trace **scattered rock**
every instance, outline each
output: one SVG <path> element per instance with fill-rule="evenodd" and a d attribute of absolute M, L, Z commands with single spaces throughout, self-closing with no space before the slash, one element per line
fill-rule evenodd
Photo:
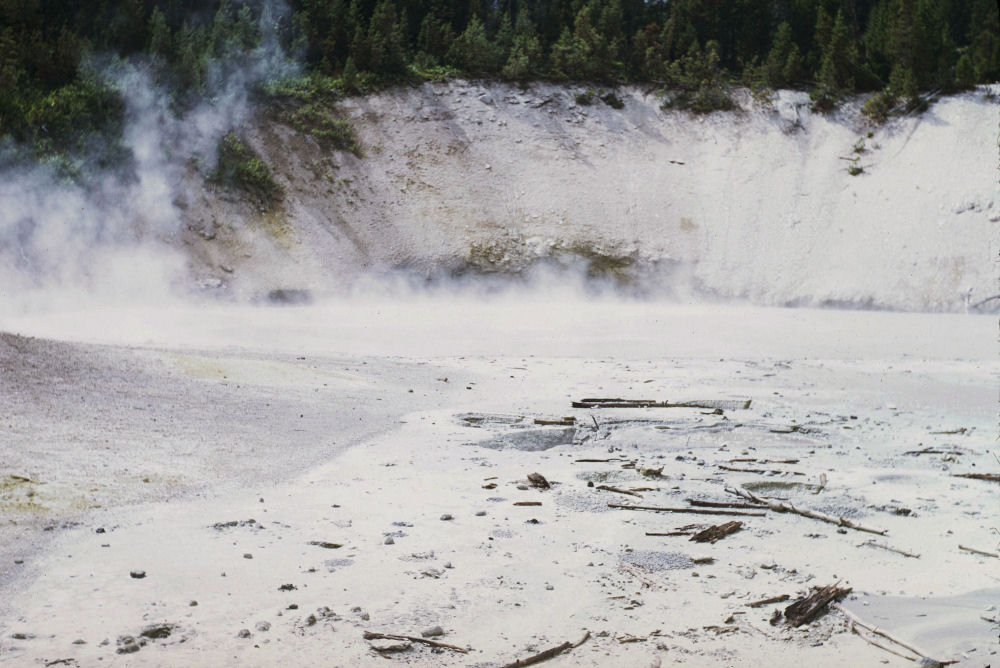
<path fill-rule="evenodd" d="M 449 514 L 450 513 L 446 513 L 441 515 L 440 519 L 443 521 L 449 521 L 454 519 L 453 515 Z"/>
<path fill-rule="evenodd" d="M 141 631 L 140 636 L 145 638 L 154 639 L 163 639 L 169 637 L 172 633 L 176 626 L 176 625 L 168 623 L 163 623 L 161 624 L 155 624 L 147 626 Z"/>
<path fill-rule="evenodd" d="M 11 635 L 11 639 L 22 640 L 30 640 L 35 638 L 36 636 L 32 634 L 21 632 L 16 632 Z"/>
<path fill-rule="evenodd" d="M 253 559 L 253 557 L 252 553 L 244 553 L 243 556 L 244 559 Z"/>
<path fill-rule="evenodd" d="M 545 477 L 539 473 L 534 472 L 527 475 L 527 478 L 531 486 L 541 489 L 549 489 L 551 486 Z"/>
<path fill-rule="evenodd" d="M 189 604 L 190 607 L 196 607 L 198 604 L 199 603 L 195 600 L 191 600 Z"/>
<path fill-rule="evenodd" d="M 403 641 L 379 639 L 369 641 L 371 648 L 376 651 L 383 654 L 403 652 L 411 649 L 412 645 L 409 641 Z"/>
<path fill-rule="evenodd" d="M 142 579 L 146 577 L 146 572 L 143 570 L 131 570 L 130 573 L 130 577 L 134 579 Z"/>
<path fill-rule="evenodd" d="M 474 515 L 478 517 L 486 516 L 486 511 L 482 510 L 478 511 L 474 514 Z"/>
<path fill-rule="evenodd" d="M 395 541 L 394 540 L 392 536 L 387 536 L 384 541 L 385 546 L 386 545 L 393 545 Z"/>
<path fill-rule="evenodd" d="M 294 584 L 286 583 L 278 587 L 278 591 L 293 591 L 298 589 Z"/>
<path fill-rule="evenodd" d="M 261 621 L 256 623 L 255 627 L 256 631 L 261 632 L 266 632 L 270 630 L 271 626 L 269 622 L 265 621 Z"/>
<path fill-rule="evenodd" d="M 344 546 L 342 544 L 324 541 L 311 541 L 307 544 L 327 549 L 338 549 Z"/>
<path fill-rule="evenodd" d="M 244 628 L 239 631 L 236 635 L 237 638 L 244 638 L 244 639 L 253 637 L 249 629 Z"/>
<path fill-rule="evenodd" d="M 435 637 L 444 635 L 444 631 L 442 627 L 438 625 L 436 625 L 421 631 L 421 636 L 425 638 Z"/>
<path fill-rule="evenodd" d="M 141 638 L 137 639 L 132 636 L 124 635 L 126 636 L 120 636 L 117 640 L 117 646 L 116 653 L 121 654 L 128 654 L 137 652 L 146 644 L 146 640 Z"/>
<path fill-rule="evenodd" d="M 77 639 L 72 642 L 72 644 L 77 645 L 83 645 L 87 644 L 85 640 L 83 639 Z"/>

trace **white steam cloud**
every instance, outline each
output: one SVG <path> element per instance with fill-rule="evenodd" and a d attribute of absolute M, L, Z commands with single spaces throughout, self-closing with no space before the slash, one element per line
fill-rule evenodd
<path fill-rule="evenodd" d="M 121 94 L 125 103 L 125 123 L 122 140 L 131 158 L 125 175 L 84 164 L 85 184 L 70 182 L 48 165 L 7 167 L 0 185 L 0 314 L 81 304 L 85 301 L 120 304 L 152 304 L 173 298 L 182 286 L 186 261 L 175 242 L 184 221 L 176 202 L 191 160 L 196 155 L 208 165 L 214 164 L 216 147 L 222 135 L 246 121 L 252 113 L 251 94 L 255 83 L 297 74 L 299 67 L 281 50 L 276 25 L 289 9 L 281 2 L 265 2 L 259 17 L 260 43 L 254 50 L 207 63 L 205 100 L 180 114 L 172 107 L 170 93 L 155 82 L 156 63 L 141 60 L 97 59 L 90 64 L 98 76 Z"/>

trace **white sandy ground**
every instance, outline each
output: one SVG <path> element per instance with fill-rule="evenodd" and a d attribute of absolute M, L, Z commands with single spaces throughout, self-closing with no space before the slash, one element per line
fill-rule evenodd
<path fill-rule="evenodd" d="M 311 309 L 175 311 L 158 315 L 90 314 L 91 322 L 70 316 L 5 319 L 0 329 L 92 343 L 62 343 L 5 336 L 0 361 L 4 435 L 0 455 L 1 559 L 6 597 L 0 627 L 0 662 L 16 665 L 454 665 L 499 666 L 591 632 L 588 642 L 547 664 L 555 666 L 746 665 L 911 665 L 850 633 L 840 612 L 795 631 L 767 623 L 777 605 L 748 608 L 751 601 L 842 581 L 856 592 L 844 605 L 936 657 L 975 667 L 997 663 L 998 623 L 1000 560 L 959 551 L 958 544 L 996 552 L 997 483 L 951 477 L 952 472 L 998 472 L 996 320 L 988 317 L 571 302 L 520 304 L 513 300 L 488 304 L 336 305 Z M 784 513 L 740 518 L 612 510 L 607 503 L 685 506 L 688 498 L 726 501 L 725 487 L 760 484 L 795 503 L 889 531 L 883 538 Z M 571 409 L 570 401 L 586 396 L 673 399 L 751 398 L 751 408 L 712 415 L 697 409 Z M 383 658 L 362 637 L 363 630 L 415 635 L 436 624 L 446 632 L 436 640 L 471 649 L 467 655 L 420 645 Z M 742 518 L 744 529 L 713 545 L 644 533 Z M 170 636 L 150 640 L 135 653 L 117 653 L 151 624 L 170 624 Z M 621 462 L 577 463 L 576 459 L 615 457 L 663 469 L 661 478 L 644 477 Z M 640 499 L 588 487 L 588 483 L 650 488 Z M 577 428 L 535 426 L 532 418 L 574 416 Z M 518 489 L 536 470 L 554 483 L 552 490 Z M 922 555 L 914 559 L 863 543 L 872 540 Z M 727 472 L 717 465 L 782 471 L 764 474 Z M 956 454 L 904 455 L 929 446 Z M 798 459 L 793 465 L 729 461 Z M 135 416 L 151 410 L 158 427 Z M 99 431 L 110 450 L 95 449 Z"/>

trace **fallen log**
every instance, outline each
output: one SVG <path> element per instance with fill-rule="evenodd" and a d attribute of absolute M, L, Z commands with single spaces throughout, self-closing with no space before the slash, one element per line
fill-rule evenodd
<path fill-rule="evenodd" d="M 699 400 L 674 402 L 643 399 L 604 398 L 586 398 L 572 402 L 572 408 L 694 408 L 732 410 L 749 410 L 752 400 L 748 399 L 734 400 Z"/>
<path fill-rule="evenodd" d="M 365 640 L 372 640 L 381 639 L 407 641 L 420 643 L 435 647 L 448 649 L 462 653 L 469 653 L 468 649 L 436 641 L 421 637 L 393 634 L 387 634 L 368 631 L 364 631 L 363 636 Z"/>
<path fill-rule="evenodd" d="M 840 588 L 839 582 L 815 590 L 811 595 L 799 600 L 785 608 L 784 616 L 788 625 L 796 627 L 809 623 L 825 612 L 829 604 L 851 592 L 851 588 Z"/>
<path fill-rule="evenodd" d="M 588 630 L 580 641 L 575 643 L 569 642 L 565 642 L 558 646 L 549 649 L 527 658 L 518 660 L 505 665 L 503 668 L 520 668 L 524 666 L 534 665 L 552 658 L 568 650 L 578 647 L 588 640 L 591 635 Z"/>
<path fill-rule="evenodd" d="M 609 503 L 608 507 L 617 509 L 680 513 L 712 515 L 758 516 L 764 516 L 766 513 L 757 513 L 737 511 L 696 508 L 687 507 L 683 508 L 651 506 L 625 505 Z"/>
<path fill-rule="evenodd" d="M 790 503 L 766 500 L 748 491 L 730 488 L 726 488 L 727 492 L 743 498 L 753 502 L 766 505 L 770 510 L 783 513 L 791 513 L 856 530 L 879 535 L 885 535 L 888 530 L 869 528 L 842 517 L 835 517 L 807 509 L 798 509 Z"/>
<path fill-rule="evenodd" d="M 712 526 L 693 535 L 689 540 L 696 542 L 708 542 L 713 544 L 725 537 L 742 529 L 742 521 L 731 521 L 723 524 Z"/>

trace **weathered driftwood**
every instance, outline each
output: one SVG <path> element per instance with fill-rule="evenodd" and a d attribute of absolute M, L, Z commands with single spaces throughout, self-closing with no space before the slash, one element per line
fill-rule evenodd
<path fill-rule="evenodd" d="M 541 506 L 543 502 L 537 501 L 517 501 L 519 502 L 514 502 L 513 506 Z"/>
<path fill-rule="evenodd" d="M 875 542 L 873 539 L 860 544 L 860 546 L 868 546 L 875 547 L 900 554 L 907 557 L 915 558 L 919 558 L 920 554 L 913 553 L 890 546 L 886 544 Z"/>
<path fill-rule="evenodd" d="M 683 513 L 693 514 L 716 515 L 755 516 L 764 516 L 766 513 L 758 513 L 737 511 L 694 508 L 687 507 L 683 508 L 651 506 L 625 505 L 609 503 L 608 506 L 612 508 L 630 510 L 638 510 L 660 512 Z"/>
<path fill-rule="evenodd" d="M 627 490 L 605 485 L 597 485 L 596 489 L 613 492 L 636 497 L 643 498 L 641 494 L 633 491 Z"/>
<path fill-rule="evenodd" d="M 986 556 L 997 558 L 1000 558 L 1000 554 L 995 553 L 977 549 L 961 545 L 958 545 L 959 549 L 965 551 L 976 554 Z"/>
<path fill-rule="evenodd" d="M 742 458 L 733 458 L 728 461 L 731 463 L 749 463 L 772 464 L 794 464 L 799 463 L 800 459 L 760 459 L 748 457 L 744 457 Z"/>
<path fill-rule="evenodd" d="M 731 472 L 759 474 L 779 474 L 784 473 L 784 471 L 772 469 L 754 469 L 733 467 L 722 464 L 718 464 L 716 465 L 719 469 Z"/>
<path fill-rule="evenodd" d="M 572 407 L 577 408 L 694 408 L 732 410 L 749 409 L 752 401 L 748 399 L 734 400 L 698 400 L 674 402 L 645 399 L 599 398 L 586 398 L 572 402 Z"/>
<path fill-rule="evenodd" d="M 559 419 L 550 419 L 536 418 L 533 420 L 534 424 L 542 426 L 573 426 L 575 423 L 575 418 L 571 416 L 567 416 Z"/>
<path fill-rule="evenodd" d="M 720 540 L 726 536 L 739 531 L 742 527 L 742 521 L 731 521 L 723 524 L 712 526 L 693 535 L 689 540 L 696 542 L 708 542 L 713 544 Z"/>
<path fill-rule="evenodd" d="M 387 634 L 368 631 L 364 631 L 363 634 L 364 639 L 369 640 L 384 639 L 391 640 L 408 641 L 420 643 L 435 647 L 448 649 L 462 653 L 469 653 L 468 649 L 420 637 L 395 634 Z"/>
<path fill-rule="evenodd" d="M 959 435 L 964 434 L 969 430 L 965 427 L 961 427 L 956 429 L 951 430 L 933 431 L 928 433 L 934 435 Z"/>
<path fill-rule="evenodd" d="M 968 473 L 964 474 L 952 474 L 953 477 L 956 477 L 981 480 L 995 482 L 1000 482 L 1000 474 L 994 474 L 988 473 L 984 474 L 974 473 Z"/>
<path fill-rule="evenodd" d="M 755 608 L 770 604 L 784 602 L 791 597 L 787 594 L 783 594 L 748 603 L 747 602 L 747 607 Z"/>
<path fill-rule="evenodd" d="M 629 461 L 624 458 L 616 457 L 612 458 L 586 458 L 574 460 L 576 464 L 577 463 L 606 463 L 622 461 Z"/>
<path fill-rule="evenodd" d="M 957 448 L 953 448 L 948 450 L 944 450 L 930 446 L 919 450 L 913 450 L 905 452 L 902 454 L 916 456 L 926 454 L 959 455 L 968 454 L 967 452 Z"/>
<path fill-rule="evenodd" d="M 785 608 L 784 616 L 788 625 L 796 627 L 809 623 L 825 612 L 829 604 L 851 592 L 851 588 L 840 588 L 839 582 L 815 590 L 811 595 L 799 600 Z"/>
<path fill-rule="evenodd" d="M 658 537 L 687 536 L 689 536 L 693 533 L 690 531 L 675 531 L 671 532 L 645 532 L 645 536 Z"/>
<path fill-rule="evenodd" d="M 588 640 L 590 636 L 589 631 L 585 633 L 582 639 L 575 643 L 567 642 L 539 653 L 535 655 L 506 664 L 503 668 L 520 668 L 524 666 L 534 665 L 552 658 L 568 650 L 578 647 Z"/>
<path fill-rule="evenodd" d="M 762 504 L 753 504 L 733 502 L 717 502 L 692 499 L 687 499 L 687 501 L 690 505 L 698 507 L 717 508 L 729 508 L 752 509 L 767 509 L 767 506 Z"/>
<path fill-rule="evenodd" d="M 879 535 L 885 535 L 888 531 L 884 529 L 876 529 L 857 524 L 852 521 L 842 517 L 836 517 L 810 510 L 797 508 L 790 503 L 767 500 L 757 496 L 745 490 L 726 488 L 727 492 L 756 503 L 763 504 L 775 512 L 791 513 L 856 530 Z"/>
<path fill-rule="evenodd" d="M 904 657 L 912 661 L 920 662 L 921 666 L 932 668 L 936 666 L 942 666 L 949 665 L 957 661 L 939 661 L 932 658 L 923 651 L 904 641 L 903 641 L 878 627 L 870 625 L 864 622 L 855 615 L 835 602 L 831 607 L 837 610 L 846 616 L 853 625 L 857 625 L 898 645 L 915 654 L 918 658 Z M 881 645 L 876 645 L 882 648 L 901 656 L 901 654 Z"/>

